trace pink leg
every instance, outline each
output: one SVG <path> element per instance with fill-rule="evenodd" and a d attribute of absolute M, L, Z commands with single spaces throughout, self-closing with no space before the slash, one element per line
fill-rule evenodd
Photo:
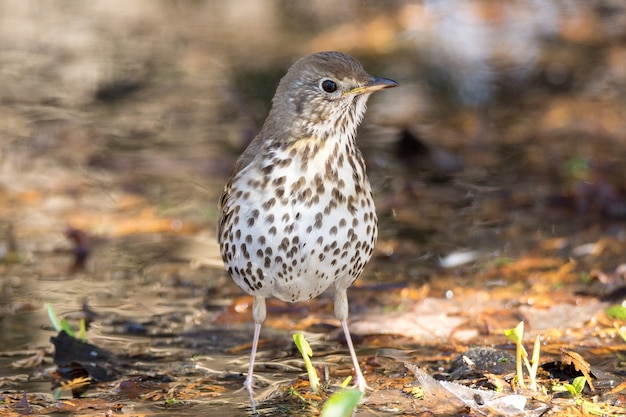
<path fill-rule="evenodd" d="M 369 388 L 362 373 L 353 345 L 347 323 L 344 319 L 341 323 L 345 336 L 346 340 L 351 356 L 356 375 L 356 386 L 363 392 Z"/>
<path fill-rule="evenodd" d="M 265 297 L 254 297 L 253 304 L 253 316 L 255 324 L 254 333 L 250 357 L 248 372 L 246 379 L 244 383 L 244 387 L 247 391 L 249 395 L 253 411 L 255 412 L 256 404 L 254 400 L 253 385 L 253 377 L 254 365 L 262 323 L 265 319 L 266 315 Z"/>
<path fill-rule="evenodd" d="M 253 341 L 251 350 L 250 357 L 248 372 L 246 379 L 244 383 L 244 387 L 247 391 L 249 395 L 252 406 L 254 408 L 256 404 L 254 400 L 253 387 L 253 372 L 256 352 L 257 350 L 261 327 L 261 323 L 255 323 Z"/>
<path fill-rule="evenodd" d="M 348 302 L 346 289 L 336 288 L 334 307 L 336 317 L 340 320 L 351 356 L 356 375 L 356 385 L 362 392 L 369 388 L 361 371 L 351 338 L 347 323 L 348 313 Z"/>

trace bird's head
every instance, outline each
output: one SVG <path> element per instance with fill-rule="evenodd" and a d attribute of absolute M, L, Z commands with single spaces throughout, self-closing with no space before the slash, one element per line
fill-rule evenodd
<path fill-rule="evenodd" d="M 314 135 L 322 139 L 335 134 L 349 134 L 353 137 L 365 111 L 367 99 L 372 92 L 397 86 L 396 82 L 390 79 L 373 77 L 368 74 L 357 60 L 348 55 L 338 52 L 321 52 L 306 56 L 294 63 L 280 82 L 273 100 L 272 108 L 268 120 L 274 130 L 282 126 L 291 130 L 292 134 L 297 132 L 301 135 Z"/>

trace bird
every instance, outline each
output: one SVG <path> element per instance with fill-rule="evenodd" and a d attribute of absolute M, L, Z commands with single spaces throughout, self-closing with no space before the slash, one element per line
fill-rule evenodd
<path fill-rule="evenodd" d="M 360 275 L 372 255 L 378 232 L 378 223 L 372 191 L 361 152 L 356 144 L 357 127 L 363 119 L 368 98 L 372 92 L 399 86 L 391 79 L 370 76 L 356 59 L 342 52 L 327 51 L 310 54 L 296 61 L 278 83 L 270 111 L 260 131 L 236 161 L 220 198 L 217 234 L 222 259 L 228 274 L 242 290 L 253 297 L 252 310 L 254 329 L 248 372 L 244 384 L 254 407 L 253 384 L 254 363 L 262 324 L 266 317 L 266 298 L 271 297 L 290 303 L 310 300 L 334 285 L 334 312 L 342 327 L 356 374 L 356 387 L 365 392 L 367 384 L 360 368 L 347 324 L 348 314 L 347 290 Z"/>

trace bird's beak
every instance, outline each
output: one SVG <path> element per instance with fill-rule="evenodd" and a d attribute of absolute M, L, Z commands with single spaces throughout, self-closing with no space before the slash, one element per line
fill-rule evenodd
<path fill-rule="evenodd" d="M 368 94 L 383 89 L 397 87 L 399 84 L 393 80 L 385 78 L 373 77 L 370 82 L 346 92 L 346 94 Z"/>

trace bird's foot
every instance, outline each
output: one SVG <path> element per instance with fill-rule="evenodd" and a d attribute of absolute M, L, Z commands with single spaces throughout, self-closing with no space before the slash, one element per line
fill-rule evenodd
<path fill-rule="evenodd" d="M 248 395 L 251 406 L 252 415 L 256 417 L 256 402 L 254 398 L 254 387 L 253 382 L 251 378 L 246 378 L 243 385 L 240 389 L 239 389 L 234 392 L 240 392 L 244 390 L 248 393 Z"/>
<path fill-rule="evenodd" d="M 357 374 L 355 386 L 359 390 L 364 393 L 367 391 L 374 391 L 374 389 L 368 385 L 365 379 L 362 374 Z"/>
<path fill-rule="evenodd" d="M 249 375 L 244 382 L 243 387 L 248 393 L 250 400 L 252 404 L 253 408 L 257 405 L 256 404 L 254 400 L 254 392 L 253 379 Z"/>

